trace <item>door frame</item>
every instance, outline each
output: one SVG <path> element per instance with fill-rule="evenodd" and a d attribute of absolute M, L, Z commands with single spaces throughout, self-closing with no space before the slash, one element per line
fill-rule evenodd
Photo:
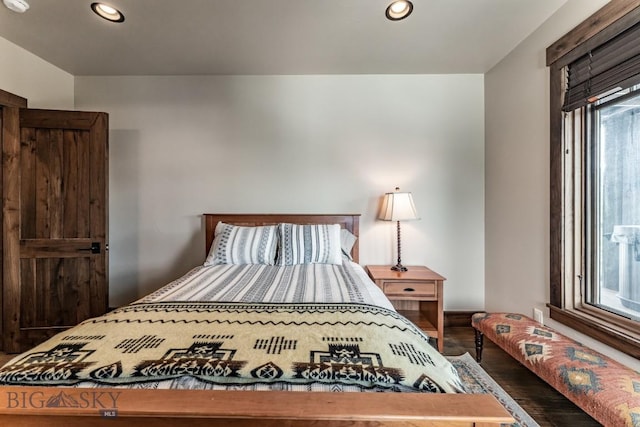
<path fill-rule="evenodd" d="M 19 155 L 20 146 L 20 131 L 19 114 L 20 108 L 27 108 L 28 104 L 27 99 L 0 89 L 0 123 L 1 127 L 0 134 L 0 147 L 2 154 L 8 148 L 7 163 L 0 162 L 0 194 L 2 194 L 2 209 L 0 213 L 0 231 L 2 235 L 0 242 L 0 297 L 0 332 L 4 337 L 5 331 L 5 324 L 10 321 L 8 314 L 3 309 L 5 301 L 13 299 L 10 295 L 5 295 L 4 281 L 19 277 L 19 270 L 9 262 L 9 259 L 19 259 L 19 240 L 7 235 L 4 231 L 20 225 L 16 205 L 20 201 L 14 199 L 4 186 L 4 182 L 14 174 L 19 174 L 19 156 L 15 156 L 16 151 Z M 0 350 L 4 350 L 4 340 L 0 340 Z"/>

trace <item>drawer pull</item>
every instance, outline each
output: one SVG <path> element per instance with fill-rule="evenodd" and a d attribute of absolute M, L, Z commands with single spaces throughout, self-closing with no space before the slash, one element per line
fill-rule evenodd
<path fill-rule="evenodd" d="M 403 290 L 403 291 L 408 292 L 413 292 L 416 290 L 413 288 L 406 288 L 404 289 Z"/>

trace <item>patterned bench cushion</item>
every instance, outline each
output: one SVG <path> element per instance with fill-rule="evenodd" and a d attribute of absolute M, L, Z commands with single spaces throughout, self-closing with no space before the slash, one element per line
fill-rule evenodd
<path fill-rule="evenodd" d="M 524 315 L 513 313 L 475 313 L 472 318 L 472 326 L 577 405 L 599 422 L 606 426 L 629 426 L 640 427 L 640 374 L 633 370 L 598 352 L 543 325 Z"/>

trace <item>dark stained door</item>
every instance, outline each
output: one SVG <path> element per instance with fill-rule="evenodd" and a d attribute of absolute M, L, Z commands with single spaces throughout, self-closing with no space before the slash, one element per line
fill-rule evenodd
<path fill-rule="evenodd" d="M 72 326 L 85 319 L 106 313 L 108 305 L 108 268 L 106 252 L 108 241 L 108 115 L 103 113 L 26 109 L 19 109 L 19 141 L 4 139 L 3 144 L 3 224 L 4 228 L 3 297 L 3 346 L 5 352 L 17 352 L 33 346 L 56 333 Z M 12 253 L 20 255 L 11 259 L 5 259 Z"/>

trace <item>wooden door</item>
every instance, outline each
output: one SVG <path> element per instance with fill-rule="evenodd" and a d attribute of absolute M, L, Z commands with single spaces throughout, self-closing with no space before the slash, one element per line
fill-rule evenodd
<path fill-rule="evenodd" d="M 108 282 L 106 249 L 108 249 L 107 217 L 108 195 L 108 116 L 104 113 L 19 109 L 19 138 L 3 139 L 3 321 L 3 346 L 5 352 L 17 352 L 33 346 L 52 335 L 85 319 L 105 313 L 108 306 Z"/>

